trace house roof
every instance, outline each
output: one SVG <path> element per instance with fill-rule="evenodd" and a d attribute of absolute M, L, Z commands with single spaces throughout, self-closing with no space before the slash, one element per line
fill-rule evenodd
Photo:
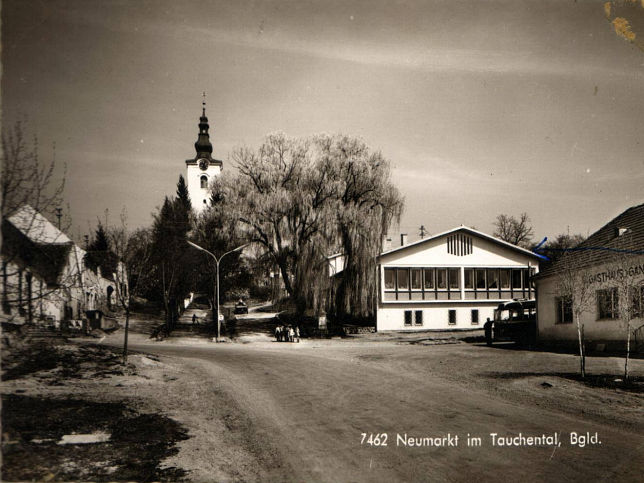
<path fill-rule="evenodd" d="M 38 244 L 55 244 L 60 245 L 72 243 L 72 240 L 32 207 L 29 205 L 24 205 L 11 216 L 7 220 L 26 237 L 31 241 Z"/>
<path fill-rule="evenodd" d="M 540 257 L 531 251 L 520 247 L 487 234 L 471 228 L 462 225 L 444 232 L 428 237 L 409 244 L 386 251 L 380 254 L 378 258 L 394 253 L 406 250 L 410 248 L 418 246 L 459 231 L 466 232 L 500 245 L 512 250 L 517 251 L 525 255 L 539 259 Z"/>
<path fill-rule="evenodd" d="M 612 256 L 619 253 L 631 253 L 635 255 L 644 255 L 644 203 L 628 209 L 609 222 L 577 246 L 567 251 L 565 259 L 567 266 L 572 262 L 575 267 L 582 268 L 604 263 Z M 538 279 L 557 273 L 561 268 L 564 261 L 561 257 L 538 274 Z M 619 234 L 621 228 L 623 233 Z"/>

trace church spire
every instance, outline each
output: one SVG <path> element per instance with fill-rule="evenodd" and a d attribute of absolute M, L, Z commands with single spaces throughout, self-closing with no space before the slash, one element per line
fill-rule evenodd
<path fill-rule="evenodd" d="M 202 158 L 211 159 L 211 155 L 213 149 L 209 139 L 209 134 L 208 132 L 209 128 L 208 119 L 205 112 L 206 106 L 205 97 L 206 95 L 204 91 L 203 95 L 202 108 L 202 116 L 200 117 L 198 138 L 195 143 L 196 155 L 196 159 Z"/>

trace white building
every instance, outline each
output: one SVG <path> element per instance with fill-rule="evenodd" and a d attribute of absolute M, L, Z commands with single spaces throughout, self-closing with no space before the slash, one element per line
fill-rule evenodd
<path fill-rule="evenodd" d="M 72 240 L 32 207 L 27 204 L 2 222 L 1 283 L 0 297 L 2 304 L 0 320 L 18 323 L 42 321 L 48 323 L 83 319 L 87 311 L 109 309 L 116 304 L 116 278 L 126 282 L 122 290 L 128 290 L 123 263 L 117 263 L 120 276 L 116 277 L 112 274 L 102 274 L 100 266 L 94 271 L 88 268 L 86 262 L 86 252 L 75 244 Z"/>
<path fill-rule="evenodd" d="M 566 253 L 550 266 L 546 268 L 536 277 L 538 334 L 539 343 L 558 345 L 575 345 L 579 342 L 575 313 L 579 308 L 579 320 L 582 325 L 587 348 L 593 350 L 608 346 L 615 349 L 624 349 L 628 329 L 631 333 L 631 343 L 634 350 L 644 350 L 644 204 L 630 208 L 605 225 L 577 247 Z"/>
<path fill-rule="evenodd" d="M 223 161 L 211 158 L 213 149 L 209 137 L 209 126 L 205 111 L 205 101 L 203 101 L 202 116 L 200 117 L 198 138 L 195 144 L 196 154 L 194 158 L 186 160 L 186 165 L 187 169 L 186 180 L 189 194 L 193 209 L 198 213 L 210 204 L 210 184 L 216 175 L 221 173 L 223 166 Z"/>
<path fill-rule="evenodd" d="M 462 226 L 382 253 L 378 259 L 379 290 L 377 316 L 377 331 L 408 330 L 462 330 L 482 328 L 487 318 L 493 318 L 493 311 L 500 302 L 518 298 L 534 298 L 534 291 L 529 278 L 538 271 L 539 257 L 534 253 L 470 228 Z"/>

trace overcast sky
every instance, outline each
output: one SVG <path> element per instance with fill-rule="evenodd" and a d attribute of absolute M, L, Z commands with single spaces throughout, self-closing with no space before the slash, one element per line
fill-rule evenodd
<path fill-rule="evenodd" d="M 422 223 L 431 234 L 463 224 L 491 233 L 497 213 L 529 213 L 538 239 L 564 232 L 591 233 L 628 207 L 644 202 L 644 51 L 616 34 L 602 2 L 565 0 L 549 1 L 295 1 L 250 2 L 238 1 L 2 1 L 3 125 L 25 118 L 30 132 L 39 136 L 41 156 L 51 156 L 51 143 L 56 142 L 57 159 L 68 164 L 67 191 L 75 238 L 108 209 L 113 223 L 126 206 L 130 227 L 150 225 L 151 214 L 174 189 L 179 175 L 185 172 L 185 160 L 193 157 L 202 97 L 205 90 L 215 157 L 224 160 L 224 169 L 232 169 L 227 156 L 236 145 L 258 146 L 264 134 L 281 130 L 292 136 L 340 132 L 360 136 L 392 162 L 393 179 L 407 200 L 403 222 L 392 233 L 407 232 L 414 240 Z M 623 12 L 636 35 L 644 35 L 644 9 L 638 4 Z"/>

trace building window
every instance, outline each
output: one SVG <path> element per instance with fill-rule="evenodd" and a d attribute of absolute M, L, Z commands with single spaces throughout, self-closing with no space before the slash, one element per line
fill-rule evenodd
<path fill-rule="evenodd" d="M 498 270 L 496 269 L 488 269 L 487 272 L 488 289 L 497 289 L 499 288 L 498 277 Z"/>
<path fill-rule="evenodd" d="M 485 273 L 486 275 L 485 269 L 476 269 L 475 274 L 476 272 L 476 290 L 480 289 L 485 290 L 486 288 L 486 278 Z"/>
<path fill-rule="evenodd" d="M 472 309 L 471 312 L 471 324 L 474 325 L 478 325 L 479 323 L 479 310 L 477 309 Z"/>
<path fill-rule="evenodd" d="M 449 288 L 458 290 L 460 287 L 460 269 L 458 268 L 451 268 L 448 270 L 449 280 Z"/>
<path fill-rule="evenodd" d="M 447 269 L 437 269 L 437 285 L 438 289 L 446 289 L 447 287 Z"/>
<path fill-rule="evenodd" d="M 512 288 L 515 290 L 521 289 L 523 287 L 522 282 L 522 270 L 520 269 L 513 269 L 512 272 Z"/>
<path fill-rule="evenodd" d="M 435 286 L 434 275 L 435 271 L 433 268 L 429 268 L 424 270 L 424 286 L 425 290 L 433 290 Z"/>
<path fill-rule="evenodd" d="M 474 269 L 470 268 L 466 268 L 465 270 L 464 268 L 464 288 L 467 289 L 474 289 Z"/>
<path fill-rule="evenodd" d="M 556 305 L 556 315 L 555 324 L 565 324 L 573 322 L 573 318 L 572 301 L 571 297 L 567 296 L 568 297 L 556 297 L 555 301 Z"/>
<path fill-rule="evenodd" d="M 411 326 L 412 324 L 412 311 L 410 310 L 405 310 L 404 313 L 404 325 L 407 326 Z"/>
<path fill-rule="evenodd" d="M 421 269 L 412 269 L 411 272 L 411 286 L 412 290 L 420 290 L 422 289 L 422 285 L 421 281 L 422 273 Z"/>
<path fill-rule="evenodd" d="M 456 323 L 456 310 L 452 309 L 451 308 L 448 312 L 448 321 L 449 325 L 455 325 Z"/>
<path fill-rule="evenodd" d="M 397 286 L 398 290 L 408 290 L 409 288 L 409 269 L 397 269 Z"/>
<path fill-rule="evenodd" d="M 599 320 L 606 319 L 615 319 L 619 318 L 618 309 L 618 292 L 616 287 L 607 289 L 597 290 L 596 294 L 597 298 L 597 312 Z"/>
<path fill-rule="evenodd" d="M 200 177 L 200 187 L 203 189 L 207 189 L 208 187 L 208 177 L 204 175 Z"/>
<path fill-rule="evenodd" d="M 510 269 L 500 269 L 500 280 L 501 288 L 504 289 L 510 289 Z"/>
<path fill-rule="evenodd" d="M 385 289 L 391 290 L 395 290 L 395 269 L 389 268 L 385 268 L 384 272 L 385 278 Z"/>
<path fill-rule="evenodd" d="M 416 310 L 415 313 L 414 321 L 415 325 L 420 326 L 424 325 L 423 324 L 423 311 L 421 310 Z"/>
<path fill-rule="evenodd" d="M 638 287 L 631 287 L 631 318 L 641 318 L 644 314 L 643 312 L 644 308 L 644 285 Z"/>

